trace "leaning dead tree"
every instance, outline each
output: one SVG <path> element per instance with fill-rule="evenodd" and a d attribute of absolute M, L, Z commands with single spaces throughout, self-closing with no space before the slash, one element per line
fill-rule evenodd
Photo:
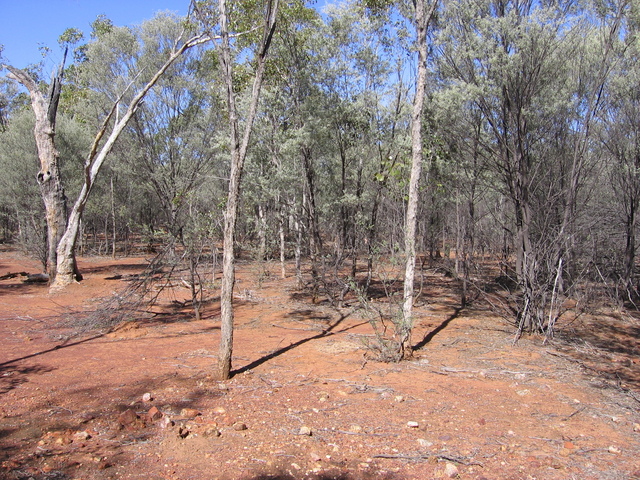
<path fill-rule="evenodd" d="M 183 42 L 181 37 L 174 42 L 173 48 L 165 62 L 142 89 L 135 95 L 129 104 L 127 110 L 121 118 L 117 118 L 118 109 L 125 92 L 115 101 L 100 130 L 95 137 L 90 151 L 84 163 L 84 183 L 69 216 L 68 225 L 57 246 L 57 274 L 51 285 L 51 289 L 61 289 L 73 282 L 75 275 L 75 252 L 80 223 L 89 196 L 98 174 L 118 138 L 136 112 L 147 94 L 176 60 L 188 49 L 209 41 L 209 37 L 203 34 L 199 34 Z M 111 132 L 102 144 L 108 129 L 115 117 L 115 121 L 111 128 Z"/>

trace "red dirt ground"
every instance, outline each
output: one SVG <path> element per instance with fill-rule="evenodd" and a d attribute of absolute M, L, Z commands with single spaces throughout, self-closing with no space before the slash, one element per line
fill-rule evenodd
<path fill-rule="evenodd" d="M 267 277 L 253 264 L 240 264 L 237 290 L 234 368 L 239 369 L 231 380 L 222 383 L 213 378 L 219 338 L 218 305 L 207 305 L 202 321 L 190 320 L 190 314 L 166 307 L 164 315 L 131 315 L 130 321 L 109 334 L 96 329 L 75 337 L 74 320 L 100 307 L 102 301 L 125 287 L 126 281 L 106 278 L 141 271 L 147 262 L 141 258 L 84 258 L 79 262 L 86 279 L 61 293 L 49 294 L 46 285 L 24 284 L 19 277 L 0 280 L 0 479 L 248 479 L 503 479 L 640 479 L 640 320 L 626 312 L 578 316 L 567 315 L 554 342 L 544 345 L 539 338 L 525 338 L 513 347 L 512 327 L 481 306 L 459 310 L 450 279 L 434 274 L 427 279 L 426 303 L 416 308 L 415 342 L 420 345 L 414 360 L 392 364 L 375 361 L 366 344 L 371 338 L 372 328 L 354 306 L 332 307 L 327 303 L 313 304 L 295 290 L 295 278 L 279 279 L 275 264 Z M 0 276 L 13 272 L 39 272 L 39 265 L 6 248 L 0 252 Z M 164 417 L 148 418 L 155 406 Z"/>

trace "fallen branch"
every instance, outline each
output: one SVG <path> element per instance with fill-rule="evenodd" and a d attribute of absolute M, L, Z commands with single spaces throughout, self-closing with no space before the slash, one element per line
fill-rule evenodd
<path fill-rule="evenodd" d="M 411 460 L 428 460 L 434 458 L 441 460 L 449 461 L 463 465 L 468 466 L 483 466 L 483 464 L 478 462 L 468 461 L 461 457 L 456 457 L 445 455 L 423 455 L 387 454 L 379 454 L 377 455 L 373 455 L 373 458 L 394 459 Z"/>

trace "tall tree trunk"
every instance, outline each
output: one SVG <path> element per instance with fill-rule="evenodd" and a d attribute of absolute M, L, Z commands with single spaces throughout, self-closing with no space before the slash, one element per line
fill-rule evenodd
<path fill-rule="evenodd" d="M 270 0 L 266 10 L 264 36 L 258 55 L 258 65 L 254 79 L 251 99 L 242 140 L 239 131 L 238 117 L 233 82 L 233 69 L 227 11 L 226 0 L 219 0 L 219 23 L 221 35 L 220 54 L 220 63 L 227 90 L 227 104 L 229 112 L 231 167 L 226 208 L 224 218 L 223 269 L 221 291 L 221 336 L 218 369 L 219 377 L 224 380 L 230 378 L 232 362 L 234 318 L 232 300 L 235 281 L 235 258 L 234 249 L 237 212 L 242 174 L 253 124 L 257 111 L 259 97 L 264 74 L 267 54 L 275 28 L 278 0 Z"/>
<path fill-rule="evenodd" d="M 415 5 L 415 23 L 418 51 L 418 75 L 414 100 L 411 126 L 412 154 L 412 163 L 407 207 L 405 223 L 405 266 L 402 317 L 397 327 L 397 334 L 400 348 L 399 355 L 402 359 L 412 356 L 411 341 L 411 336 L 413 325 L 413 315 L 412 310 L 414 298 L 414 286 L 416 251 L 416 233 L 419 186 L 422 168 L 423 151 L 422 146 L 422 117 L 427 81 L 427 29 L 437 5 L 437 0 L 433 1 L 427 13 L 425 0 L 416 0 Z"/>
<path fill-rule="evenodd" d="M 65 194 L 59 166 L 59 153 L 55 145 L 55 126 L 67 51 L 65 50 L 62 62 L 52 78 L 46 98 L 30 75 L 24 71 L 10 66 L 5 67 L 10 71 L 9 76 L 26 87 L 30 94 L 31 104 L 35 117 L 34 137 L 36 142 L 40 166 L 37 178 L 45 208 L 47 228 L 47 271 L 51 282 L 56 278 L 57 256 L 57 247 L 64 233 L 67 223 L 67 198 Z"/>

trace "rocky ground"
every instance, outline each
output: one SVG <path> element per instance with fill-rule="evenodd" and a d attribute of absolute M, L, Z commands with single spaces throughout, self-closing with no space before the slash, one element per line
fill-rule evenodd
<path fill-rule="evenodd" d="M 640 323 L 634 313 L 605 311 L 579 315 L 569 310 L 558 327 L 559 335 L 547 345 L 538 338 L 523 338 L 514 347 L 512 328 L 482 301 L 460 310 L 454 281 L 432 271 L 416 311 L 415 359 L 398 363 L 376 361 L 371 326 L 354 301 L 339 307 L 321 301 L 315 304 L 295 288 L 295 278 L 279 279 L 277 267 L 240 264 L 236 303 L 235 376 L 224 383 L 214 377 L 219 337 L 219 308 L 215 300 L 206 306 L 202 320 L 194 321 L 189 309 L 178 306 L 180 291 L 168 292 L 152 314 L 132 310 L 113 332 L 79 322 L 104 307 L 105 301 L 127 287 L 127 278 L 147 265 L 144 258 L 82 258 L 80 264 L 86 279 L 61 293 L 50 294 L 45 284 L 25 283 L 20 275 L 0 281 L 0 479 L 318 479 L 576 479 L 621 480 L 640 478 Z M 39 265 L 6 248 L 0 254 L 0 277 L 17 272 L 38 273 Z"/>

